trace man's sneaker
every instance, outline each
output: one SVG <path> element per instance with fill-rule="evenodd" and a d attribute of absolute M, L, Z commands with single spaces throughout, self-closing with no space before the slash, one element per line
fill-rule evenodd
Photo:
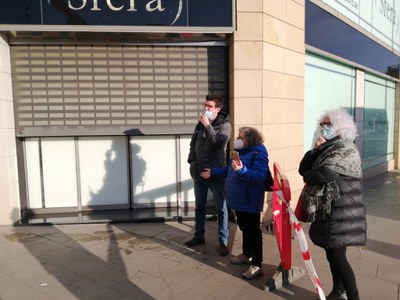
<path fill-rule="evenodd" d="M 246 279 L 249 280 L 251 280 L 258 277 L 263 275 L 263 272 L 261 268 L 257 266 L 251 265 L 249 269 L 241 275 Z"/>
<path fill-rule="evenodd" d="M 203 239 L 199 239 L 195 237 L 194 237 L 190 240 L 185 242 L 184 245 L 188 247 L 193 247 L 199 245 L 201 245 L 205 244 L 205 240 Z"/>
<path fill-rule="evenodd" d="M 231 263 L 237 265 L 246 264 L 250 265 L 251 263 L 251 258 L 248 257 L 242 253 L 238 256 L 235 256 L 230 259 Z"/>
<path fill-rule="evenodd" d="M 221 242 L 219 247 L 218 251 L 221 257 L 222 256 L 227 256 L 229 252 L 228 248 L 227 247 L 224 243 Z"/>

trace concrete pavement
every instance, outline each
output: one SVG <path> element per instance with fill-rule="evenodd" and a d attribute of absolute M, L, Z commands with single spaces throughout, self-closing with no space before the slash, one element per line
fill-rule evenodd
<path fill-rule="evenodd" d="M 264 277 L 247 282 L 240 277 L 247 267 L 232 265 L 229 261 L 231 255 L 224 257 L 218 256 L 217 225 L 215 221 L 207 221 L 206 244 L 193 249 L 182 247 L 183 242 L 191 238 L 194 226 L 193 220 L 184 222 L 148 223 L 82 224 L 42 226 L 0 226 L 0 300 L 45 299 L 108 299 L 225 299 L 315 299 L 317 295 L 308 274 L 285 287 L 271 292 L 264 290 L 265 281 L 273 275 L 280 261 L 275 235 L 264 232 Z M 349 247 L 348 256 L 356 275 L 362 300 L 400 300 L 400 172 L 392 171 L 366 180 L 364 184 L 368 218 L 368 243 L 365 249 Z M 330 274 L 324 251 L 309 242 L 312 259 L 325 294 L 329 293 L 332 287 Z M 241 254 L 241 232 L 234 223 L 230 223 L 231 234 L 229 247 L 232 255 Z M 305 270 L 297 240 L 292 239 L 292 264 Z"/>

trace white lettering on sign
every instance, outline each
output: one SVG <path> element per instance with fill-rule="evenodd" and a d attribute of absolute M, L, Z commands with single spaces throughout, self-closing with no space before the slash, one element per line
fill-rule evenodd
<path fill-rule="evenodd" d="M 117 0 L 68 0 L 68 7 L 69 9 L 78 11 L 89 7 L 91 11 L 99 11 L 103 10 L 99 6 L 99 1 L 101 5 L 105 1 L 107 8 L 113 11 L 119 11 L 124 10 L 132 12 L 136 12 L 138 11 L 135 5 L 137 0 L 126 0 L 126 4 L 116 5 Z M 147 12 L 152 12 L 156 11 L 163 12 L 167 8 L 163 6 L 163 0 L 146 0 L 148 1 L 145 7 Z M 179 0 L 177 12 L 174 21 L 170 24 L 172 25 L 180 18 L 183 8 L 183 0 Z M 165 2 L 170 3 L 170 0 L 166 1 L 166 0 L 164 2 L 165 5 Z M 51 0 L 48 0 L 50 5 Z"/>
<path fill-rule="evenodd" d="M 153 11 L 157 10 L 162 11 L 166 10 L 164 9 L 166 8 L 162 8 L 161 4 L 161 0 L 153 0 L 148 3 L 147 2 L 146 9 L 146 10 L 150 12 Z M 153 2 L 157 2 L 156 6 L 153 8 L 151 7 L 152 3 L 155 3 Z"/>

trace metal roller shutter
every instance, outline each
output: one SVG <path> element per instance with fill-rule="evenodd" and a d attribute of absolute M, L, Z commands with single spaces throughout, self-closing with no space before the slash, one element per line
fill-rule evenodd
<path fill-rule="evenodd" d="M 71 45 L 16 45 L 11 47 L 13 81 L 17 137 L 57 135 L 96 135 L 96 128 L 108 128 L 107 134 L 120 134 L 127 129 L 134 128 L 139 131 L 157 134 L 180 133 L 190 133 L 198 119 L 198 113 L 204 100 L 204 96 L 210 91 L 221 94 L 226 99 L 228 86 L 227 79 L 227 47 L 185 46 L 93 46 Z"/>

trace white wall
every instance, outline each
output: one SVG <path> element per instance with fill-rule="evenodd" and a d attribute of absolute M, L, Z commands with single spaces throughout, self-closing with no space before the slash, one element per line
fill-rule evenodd
<path fill-rule="evenodd" d="M 13 103 L 12 86 L 10 58 L 10 49 L 4 37 L 0 35 L 0 225 L 8 225 L 12 224 L 20 219 L 20 208 L 17 166 L 17 161 L 15 135 L 15 128 Z"/>

